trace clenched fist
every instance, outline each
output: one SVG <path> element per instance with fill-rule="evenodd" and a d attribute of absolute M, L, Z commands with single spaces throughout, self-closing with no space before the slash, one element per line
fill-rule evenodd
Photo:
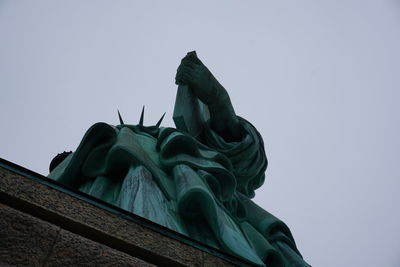
<path fill-rule="evenodd" d="M 205 65 L 198 58 L 194 51 L 188 53 L 182 60 L 177 70 L 177 73 L 175 79 L 176 84 L 188 85 L 193 94 L 199 98 L 202 102 L 208 106 L 210 113 L 210 126 L 227 141 L 238 141 L 241 137 L 240 128 L 238 119 L 235 113 L 228 94 L 224 88 L 215 78 Z"/>
<path fill-rule="evenodd" d="M 216 83 L 218 83 L 212 74 L 204 64 L 200 60 L 197 56 L 195 51 L 188 53 L 182 60 L 177 70 L 177 73 L 175 79 L 175 84 L 183 84 L 188 85 L 194 94 L 204 103 L 209 105 L 216 101 L 220 91 Z"/>

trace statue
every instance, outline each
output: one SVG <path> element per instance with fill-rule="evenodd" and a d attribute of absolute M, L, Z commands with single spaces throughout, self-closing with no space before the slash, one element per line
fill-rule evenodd
<path fill-rule="evenodd" d="M 119 113 L 120 125 L 112 126 L 105 123 L 97 123 L 89 128 L 75 152 L 63 153 L 54 158 L 51 164 L 49 177 L 67 185 L 209 245 L 247 260 L 259 266 L 308 266 L 297 249 L 289 228 L 281 221 L 251 201 L 255 190 L 263 184 L 267 162 L 262 138 L 255 128 L 246 120 L 236 115 L 227 92 L 202 62 L 198 58 L 195 52 L 190 52 L 181 62 L 176 75 L 176 82 L 178 89 L 174 113 L 174 120 L 177 128 L 169 128 L 159 127 L 162 119 L 154 126 L 143 126 L 143 110 L 139 125 L 129 125 L 124 123 Z"/>

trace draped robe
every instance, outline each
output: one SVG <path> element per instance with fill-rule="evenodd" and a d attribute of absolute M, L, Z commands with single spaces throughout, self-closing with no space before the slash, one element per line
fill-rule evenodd
<path fill-rule="evenodd" d="M 227 142 L 210 127 L 207 120 L 203 120 L 201 135 L 195 137 L 184 129 L 149 127 L 138 125 L 124 125 L 112 126 L 105 123 L 97 123 L 88 129 L 78 148 L 63 161 L 50 173 L 48 177 L 105 201 L 211 246 L 244 259 L 260 266 L 308 266 L 297 249 L 289 228 L 280 220 L 258 206 L 251 199 L 254 195 L 254 190 L 263 184 L 267 162 L 262 138 L 254 127 L 244 119 L 238 117 L 241 129 L 241 140 L 237 142 Z"/>

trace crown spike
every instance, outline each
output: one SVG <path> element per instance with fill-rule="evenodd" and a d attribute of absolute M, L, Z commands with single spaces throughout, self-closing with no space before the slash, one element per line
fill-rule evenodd
<path fill-rule="evenodd" d="M 159 127 L 160 126 L 163 119 L 166 113 L 165 111 L 164 113 L 157 123 L 156 126 L 157 127 Z"/>
<path fill-rule="evenodd" d="M 124 125 L 124 123 L 120 113 L 118 109 L 117 110 L 118 114 L 120 123 L 120 125 Z"/>
<path fill-rule="evenodd" d="M 143 104 L 143 106 L 140 119 L 139 124 L 139 125 L 143 126 L 144 116 L 144 110 L 145 106 Z"/>

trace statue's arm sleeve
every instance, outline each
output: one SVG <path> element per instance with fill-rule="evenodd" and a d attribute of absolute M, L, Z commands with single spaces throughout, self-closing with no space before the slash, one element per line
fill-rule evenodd
<path fill-rule="evenodd" d="M 254 190 L 260 187 L 264 181 L 267 164 L 267 160 L 264 149 L 264 144 L 261 136 L 253 125 L 246 120 L 238 116 L 240 131 L 240 140 L 233 142 L 229 142 L 212 129 L 210 122 L 210 113 L 208 107 L 190 92 L 190 90 L 181 90 L 177 95 L 174 113 L 174 119 L 177 129 L 181 130 L 188 133 L 207 146 L 210 147 L 223 154 L 229 159 L 233 166 L 233 173 L 236 179 L 238 191 L 251 198 L 254 196 Z"/>
<path fill-rule="evenodd" d="M 221 136 L 207 123 L 204 125 L 203 132 L 202 142 L 206 145 L 218 151 L 226 156 L 232 164 L 233 169 L 233 173 L 236 179 L 238 191 L 251 198 L 254 196 L 254 190 L 258 188 L 263 184 L 265 177 L 265 171 L 267 167 L 267 160 L 264 148 L 263 139 L 254 126 L 244 119 L 238 116 L 240 127 L 240 133 L 241 137 L 239 141 L 233 142 L 228 142 Z"/>

